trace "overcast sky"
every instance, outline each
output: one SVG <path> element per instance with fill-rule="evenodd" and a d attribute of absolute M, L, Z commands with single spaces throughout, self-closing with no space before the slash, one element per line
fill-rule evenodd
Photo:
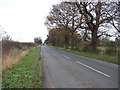
<path fill-rule="evenodd" d="M 46 19 L 46 17 L 49 13 L 51 8 L 52 8 L 52 5 L 57 4 L 65 0 L 0 0 L 0 26 L 1 24 L 2 28 L 6 28 L 3 30 L 5 31 L 11 36 L 13 40 L 17 41 L 26 42 L 33 42 L 34 37 L 38 37 L 40 36 L 44 41 L 47 37 L 48 31 L 44 23 Z M 112 28 L 107 31 L 109 31 L 111 32 L 115 30 Z M 113 38 L 112 39 L 113 41 Z"/>
<path fill-rule="evenodd" d="M 34 38 L 40 36 L 44 41 L 46 38 L 47 33 L 48 35 L 48 31 L 45 25 L 44 26 L 45 19 L 48 14 L 49 11 L 53 4 L 56 4 L 62 1 L 60 0 L 0 0 L 0 26 L 1 24 L 2 28 L 6 28 L 3 30 L 5 31 L 11 36 L 13 40 L 17 41 L 28 42 L 32 42 Z"/>

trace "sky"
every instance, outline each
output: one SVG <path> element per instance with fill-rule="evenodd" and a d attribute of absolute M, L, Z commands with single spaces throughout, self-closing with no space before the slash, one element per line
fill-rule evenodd
<path fill-rule="evenodd" d="M 3 30 L 7 32 L 7 34 L 11 36 L 12 38 L 12 40 L 23 42 L 33 42 L 35 37 L 41 37 L 43 41 L 47 38 L 48 31 L 45 25 L 44 24 L 46 17 L 49 13 L 51 8 L 52 8 L 52 5 L 57 4 L 61 2 L 61 0 L 0 0 L 0 24 L 2 28 L 4 28 Z"/>
<path fill-rule="evenodd" d="M 35 37 L 41 37 L 43 41 L 47 38 L 48 32 L 48 31 L 45 25 L 44 26 L 45 19 L 46 21 L 46 16 L 49 15 L 50 10 L 52 7 L 52 5 L 57 4 L 65 0 L 0 0 L 0 24 L 3 29 L 4 27 L 3 31 L 6 31 L 8 35 L 10 35 L 14 41 L 27 42 L 33 42 Z M 113 28 L 110 30 L 108 31 L 113 31 Z M 112 40 L 114 39 L 113 37 Z"/>

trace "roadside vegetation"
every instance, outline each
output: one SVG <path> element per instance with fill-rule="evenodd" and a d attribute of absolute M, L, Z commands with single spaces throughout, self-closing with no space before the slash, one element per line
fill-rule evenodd
<path fill-rule="evenodd" d="M 107 61 L 108 62 L 117 64 L 120 63 L 118 59 L 114 56 L 106 55 L 94 54 L 83 52 L 78 51 L 80 52 L 77 51 L 72 51 L 72 50 L 59 47 L 51 46 L 58 49 L 63 50 L 67 52 L 68 52 L 79 55 L 88 57 L 93 58 L 98 60 Z"/>
<path fill-rule="evenodd" d="M 49 33 L 45 43 L 50 45 L 53 46 L 58 47 L 63 50 L 77 54 L 90 57 L 101 60 L 107 61 L 118 64 L 120 59 L 120 34 L 119 23 L 120 15 L 119 17 L 120 11 L 119 7 L 120 3 L 120 2 L 108 2 L 110 3 L 104 2 L 79 2 L 81 1 L 74 2 L 70 2 L 64 1 L 60 3 L 55 5 L 54 4 L 46 19 L 45 24 L 47 27 L 49 31 Z"/>
<path fill-rule="evenodd" d="M 35 48 L 37 47 L 33 48 L 32 49 L 26 57 L 22 58 L 19 62 L 19 63 L 16 64 L 11 67 L 4 70 L 3 71 L 2 80 L 3 78 L 2 83 L 2 88 L 41 88 L 42 86 L 42 81 L 41 79 L 42 75 L 41 62 L 39 60 L 40 51 L 40 47 Z"/>
<path fill-rule="evenodd" d="M 39 60 L 40 56 L 40 47 L 38 47 L 42 42 L 41 38 L 35 39 L 36 42 L 35 43 L 29 42 L 21 42 L 13 41 L 9 35 L 4 31 L 1 31 L 0 29 L 0 59 L 2 58 L 1 62 L 0 63 L 0 88 L 41 88 L 42 86 L 42 78 L 41 61 Z"/>
<path fill-rule="evenodd" d="M 20 59 L 26 56 L 31 49 L 31 48 L 37 46 L 33 43 L 23 43 L 17 42 L 10 40 L 2 40 L 2 68 L 3 70 L 10 67 L 14 64 L 15 64 L 20 61 Z"/>
<path fill-rule="evenodd" d="M 1 48 L 0 46 L 1 49 L 0 50 L 2 59 L 1 62 L 2 65 L 0 65 L 0 68 L 3 70 L 10 67 L 14 64 L 18 63 L 19 62 L 21 58 L 25 57 L 31 49 L 31 48 L 36 46 L 37 44 L 30 42 L 22 42 L 14 41 L 12 40 L 10 35 L 9 35 L 4 31 L 2 31 L 2 27 L 0 25 L 0 44 Z"/>

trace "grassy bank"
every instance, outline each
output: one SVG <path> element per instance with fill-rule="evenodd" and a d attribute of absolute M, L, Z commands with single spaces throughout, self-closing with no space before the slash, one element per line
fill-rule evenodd
<path fill-rule="evenodd" d="M 11 67 L 12 66 L 20 61 L 20 59 L 24 57 L 28 54 L 31 49 L 30 47 L 25 50 L 21 50 L 16 48 L 11 49 L 8 54 L 4 55 L 2 59 L 2 70 L 4 70 Z"/>
<path fill-rule="evenodd" d="M 65 49 L 60 47 L 56 47 L 52 46 L 52 47 L 62 50 L 72 53 L 79 55 L 88 57 L 93 58 L 99 60 L 105 61 L 117 64 L 120 63 L 116 57 L 114 56 L 105 55 L 93 54 L 83 52 L 73 51 L 69 50 L 71 49 Z"/>
<path fill-rule="evenodd" d="M 2 40 L 2 68 L 3 70 L 10 67 L 14 64 L 15 64 L 20 61 L 20 59 L 26 56 L 31 49 L 31 48 L 37 46 L 33 43 L 27 43 L 17 42 L 9 40 Z"/>
<path fill-rule="evenodd" d="M 2 88 L 41 88 L 42 86 L 42 81 L 41 79 L 42 75 L 41 62 L 39 61 L 40 49 L 39 47 L 32 49 L 27 56 L 21 59 L 20 62 L 14 65 L 10 68 L 3 71 L 3 76 L 2 74 L 3 78 L 2 76 L 3 79 L 2 84 Z"/>

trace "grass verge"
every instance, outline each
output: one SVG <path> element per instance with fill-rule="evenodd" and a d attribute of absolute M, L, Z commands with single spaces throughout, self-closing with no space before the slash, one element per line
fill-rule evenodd
<path fill-rule="evenodd" d="M 41 61 L 39 61 L 40 49 L 40 47 L 38 47 L 33 49 L 32 49 L 26 57 L 22 58 L 20 62 L 16 64 L 12 67 L 8 69 L 4 70 L 3 71 L 2 84 L 2 88 L 41 88 L 42 86 L 42 79 L 41 81 L 42 74 Z"/>
<path fill-rule="evenodd" d="M 93 58 L 99 60 L 105 61 L 113 63 L 118 64 L 120 63 L 118 59 L 114 56 L 103 55 L 95 54 L 86 53 L 84 52 L 72 51 L 69 49 L 65 49 L 60 47 L 50 46 L 64 51 L 65 51 L 79 55 L 88 57 Z"/>

